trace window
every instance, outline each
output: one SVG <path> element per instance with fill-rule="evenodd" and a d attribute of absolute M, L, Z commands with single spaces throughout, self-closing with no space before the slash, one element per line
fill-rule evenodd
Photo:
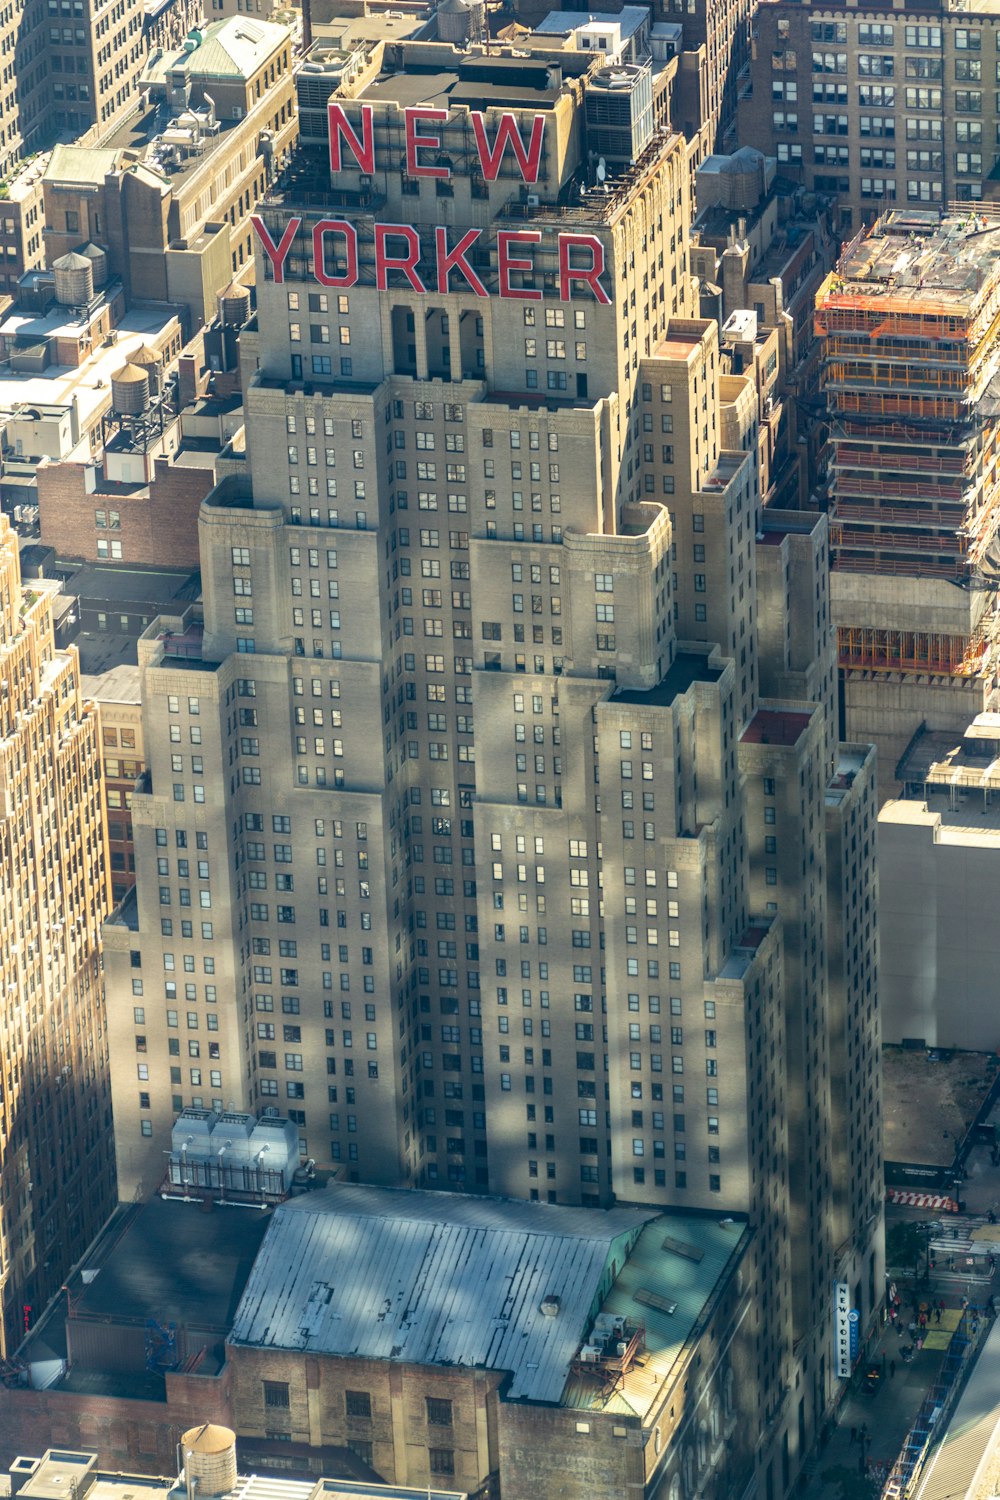
<path fill-rule="evenodd" d="M 454 1464 L 454 1450 L 445 1448 L 429 1448 L 429 1466 L 431 1474 L 446 1475 L 453 1475 L 455 1471 Z"/>
<path fill-rule="evenodd" d="M 347 1417 L 353 1417 L 367 1420 L 371 1420 L 372 1412 L 371 1396 L 369 1392 L 346 1389 L 345 1394 L 345 1409 Z"/>
<path fill-rule="evenodd" d="M 429 1425 L 451 1427 L 453 1423 L 452 1400 L 448 1399 L 427 1397 L 426 1402 L 427 1421 Z"/>
<path fill-rule="evenodd" d="M 289 1386 L 287 1382 L 265 1380 L 262 1382 L 265 1408 L 276 1409 L 288 1409 L 290 1405 L 289 1394 Z"/>

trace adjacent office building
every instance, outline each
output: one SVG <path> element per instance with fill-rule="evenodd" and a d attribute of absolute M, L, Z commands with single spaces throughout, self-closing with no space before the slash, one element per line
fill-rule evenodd
<path fill-rule="evenodd" d="M 0 1071 L 0 1356 L 10 1354 L 105 1220 L 116 1202 L 104 995 L 99 959 L 101 925 L 110 905 L 100 787 L 100 743 L 97 711 L 82 700 L 76 651 L 56 651 L 53 641 L 53 604 L 59 586 L 43 579 L 22 587 L 16 534 L 0 520 L 0 770 L 0 920 L 5 939 L 0 967 L 4 1045 Z"/>
<path fill-rule="evenodd" d="M 998 17 L 985 9 L 939 4 L 899 8 L 891 14 L 863 4 L 835 17 L 819 6 L 781 0 L 763 0 L 756 10 L 749 84 L 739 103 L 740 136 L 777 160 L 781 172 L 791 182 L 838 198 L 840 226 L 846 235 L 895 203 L 928 206 L 993 197 L 1000 99 L 996 89 Z"/>
<path fill-rule="evenodd" d="M 285 1112 L 298 1124 L 302 1152 L 351 1181 L 436 1187 L 599 1208 L 619 1201 L 749 1215 L 760 1294 L 753 1306 L 762 1481 L 769 1495 L 786 1490 L 838 1387 L 829 1346 L 831 1282 L 847 1281 L 866 1330 L 878 1309 L 881 1163 L 875 996 L 873 756 L 864 746 L 836 747 L 826 518 L 761 511 L 754 431 L 743 449 L 724 449 L 718 324 L 692 316 L 686 145 L 622 99 L 634 162 L 600 181 L 587 143 L 590 66 L 566 74 L 521 58 L 462 54 L 438 43 L 378 48 L 332 108 L 325 147 L 299 153 L 258 220 L 258 323 L 244 335 L 248 454 L 204 501 L 200 525 L 205 614 L 160 618 L 139 644 L 147 772 L 132 800 L 138 890 L 105 929 L 121 1191 L 154 1192 L 179 1110 Z M 841 1149 L 855 1165 L 851 1198 L 836 1202 L 832 1162 Z"/>
<path fill-rule="evenodd" d="M 4 70 L 0 93 L 0 180 L 15 172 L 24 157 L 58 132 L 76 136 L 94 128 L 99 135 L 134 107 L 138 97 L 138 81 L 146 51 L 143 33 L 144 8 L 140 0 L 124 0 L 112 7 L 103 0 L 33 0 L 27 5 L 6 8 L 0 21 L 0 51 L 11 63 Z"/>

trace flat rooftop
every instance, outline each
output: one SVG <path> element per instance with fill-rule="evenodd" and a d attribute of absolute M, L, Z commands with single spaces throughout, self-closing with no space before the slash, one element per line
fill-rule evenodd
<path fill-rule="evenodd" d="M 741 742 L 749 744 L 770 744 L 782 747 L 793 747 L 811 723 L 812 714 L 800 711 L 760 708 L 741 735 Z"/>
<path fill-rule="evenodd" d="M 196 599 L 200 592 L 200 575 L 196 569 L 144 569 L 123 565 L 84 564 L 67 577 L 63 589 L 87 604 L 103 602 L 157 606 Z"/>
<path fill-rule="evenodd" d="M 995 1055 L 988 1053 L 954 1052 L 887 1046 L 882 1050 L 882 1089 L 884 1136 L 885 1161 L 949 1167 L 984 1101 L 999 1064 Z"/>
<path fill-rule="evenodd" d="M 827 805 L 832 806 L 841 804 L 849 794 L 857 776 L 863 768 L 871 750 L 871 746 L 842 744 L 837 747 L 835 768 L 831 778 L 827 785 L 825 799 Z"/>
<path fill-rule="evenodd" d="M 81 367 L 51 365 L 39 375 L 4 371 L 0 376 L 0 412 L 24 406 L 68 405 L 76 398 L 82 432 L 89 430 L 99 415 L 110 406 L 112 378 L 144 344 L 156 344 L 176 319 L 176 314 L 162 305 L 130 307 L 116 328 L 117 340 L 113 346 L 100 345 Z M 3 321 L 0 330 L 6 336 L 32 336 L 42 324 L 81 331 L 82 326 L 69 323 L 64 308 L 50 320 L 12 311 Z"/>
<path fill-rule="evenodd" d="M 827 301 L 850 301 L 858 297 L 889 295 L 895 302 L 911 302 L 915 305 L 940 303 L 971 310 L 989 282 L 995 278 L 1000 260 L 1000 217 L 977 208 L 975 212 L 951 215 L 939 220 L 937 213 L 902 209 L 890 211 L 879 219 L 867 237 L 849 246 L 838 262 L 837 277 Z"/>
<path fill-rule="evenodd" d="M 82 1271 L 70 1284 L 74 1318 L 92 1318 L 116 1322 L 153 1316 L 162 1324 L 171 1321 L 228 1331 L 270 1219 L 266 1212 L 204 1212 L 200 1205 L 153 1200 L 141 1206 L 88 1283 Z"/>
<path fill-rule="evenodd" d="M 85 697 L 104 703 L 119 703 L 138 704 L 140 700 L 140 673 L 137 665 L 119 664 L 98 675 L 81 675 L 81 689 Z"/>
<path fill-rule="evenodd" d="M 129 116 L 114 133 L 105 139 L 105 145 L 101 151 L 115 157 L 114 169 L 137 170 L 128 163 L 121 160 L 120 153 L 127 150 L 138 153 L 141 158 L 146 156 L 147 150 L 161 134 L 175 124 L 174 120 L 164 121 L 156 106 Z M 170 175 L 165 175 L 159 163 L 151 158 L 141 161 L 138 169 L 161 182 L 164 193 L 177 189 L 207 161 L 243 122 L 238 120 L 219 118 L 219 132 L 203 137 L 204 149 L 198 153 L 183 157 L 171 166 Z M 204 217 L 212 219 L 211 212 Z"/>
<path fill-rule="evenodd" d="M 238 1477 L 236 1486 L 224 1500 L 468 1500 L 463 1492 L 426 1487 L 417 1488 L 335 1478 L 297 1480 L 291 1478 L 252 1474 Z M 98 1472 L 86 1493 L 89 1500 L 165 1500 L 168 1495 L 177 1493 L 178 1478 Z M 72 1478 L 86 1470 L 90 1456 L 67 1450 L 49 1450 L 42 1458 L 38 1468 L 20 1491 L 30 1500 L 37 1494 L 47 1496 L 62 1491 L 73 1494 Z M 10 1478 L 5 1474 L 0 1481 L 0 1496 L 10 1495 Z M 296 1445 L 282 1444 L 287 1449 Z"/>
<path fill-rule="evenodd" d="M 797 511 L 776 510 L 765 508 L 760 517 L 760 533 L 757 540 L 757 545 L 777 546 L 788 536 L 810 536 L 821 523 L 820 515 Z"/>
<path fill-rule="evenodd" d="M 662 707 L 670 705 L 696 683 L 716 683 L 725 671 L 724 666 L 711 665 L 707 654 L 692 652 L 677 652 L 669 670 L 657 685 L 649 690 L 629 689 L 620 689 L 613 694 L 612 701 Z"/>
<path fill-rule="evenodd" d="M 358 97 L 367 102 L 387 102 L 403 107 L 426 103 L 446 109 L 461 105 L 473 108 L 493 108 L 505 103 L 515 106 L 525 102 L 539 108 L 552 107 L 562 91 L 561 84 L 553 87 L 550 67 L 543 59 L 535 60 L 527 57 L 467 56 L 455 49 L 438 44 L 433 50 L 419 43 L 401 44 L 385 51 L 383 69 Z"/>
<path fill-rule="evenodd" d="M 769 934 L 774 924 L 774 919 L 770 917 L 763 917 L 751 922 L 734 945 L 726 962 L 720 972 L 719 978 L 729 980 L 742 978 L 753 962 L 758 950 Z"/>

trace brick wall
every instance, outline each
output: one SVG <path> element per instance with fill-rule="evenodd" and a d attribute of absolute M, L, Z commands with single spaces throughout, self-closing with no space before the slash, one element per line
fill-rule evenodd
<path fill-rule="evenodd" d="M 171 1374 L 166 1377 L 166 1401 L 138 1400 L 111 1395 L 94 1395 L 62 1390 L 4 1390 L 0 1402 L 0 1467 L 8 1468 L 12 1459 L 21 1454 L 38 1455 L 50 1446 L 96 1452 L 101 1469 L 158 1475 L 175 1472 L 176 1445 L 183 1431 L 206 1420 L 231 1425 L 229 1366 L 215 1376 Z"/>
<path fill-rule="evenodd" d="M 122 542 L 122 561 L 134 566 L 197 567 L 199 562 L 197 520 L 200 504 L 215 482 L 213 469 L 178 466 L 165 458 L 156 460 L 156 473 L 151 485 L 139 487 L 132 493 L 102 493 L 100 478 L 94 493 L 85 492 L 86 467 L 79 463 L 46 464 L 38 470 L 37 481 L 42 544 L 55 548 L 58 557 L 96 562 L 111 560 L 98 557 L 97 539 Z M 96 510 L 116 510 L 121 518 L 120 530 L 98 530 L 95 525 Z"/>
<path fill-rule="evenodd" d="M 496 1469 L 496 1404 L 501 1375 L 489 1371 L 409 1365 L 390 1361 L 311 1356 L 269 1349 L 257 1350 L 236 1346 L 229 1349 L 233 1378 L 233 1425 L 241 1436 L 288 1433 L 292 1442 L 305 1442 L 314 1447 L 371 1444 L 371 1465 L 389 1483 L 423 1486 L 432 1483 L 448 1489 L 476 1492 Z M 287 1406 L 266 1405 L 264 1381 L 287 1384 Z M 347 1391 L 369 1396 L 370 1416 L 347 1414 Z M 427 1398 L 451 1404 L 450 1423 L 432 1422 Z M 431 1452 L 452 1454 L 453 1472 L 431 1469 Z"/>

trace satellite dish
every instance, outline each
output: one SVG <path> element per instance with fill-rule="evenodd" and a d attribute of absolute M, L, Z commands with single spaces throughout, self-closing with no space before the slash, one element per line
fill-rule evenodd
<path fill-rule="evenodd" d="M 599 158 L 596 169 L 596 174 L 598 182 L 604 183 L 606 176 L 606 164 L 603 156 Z"/>

